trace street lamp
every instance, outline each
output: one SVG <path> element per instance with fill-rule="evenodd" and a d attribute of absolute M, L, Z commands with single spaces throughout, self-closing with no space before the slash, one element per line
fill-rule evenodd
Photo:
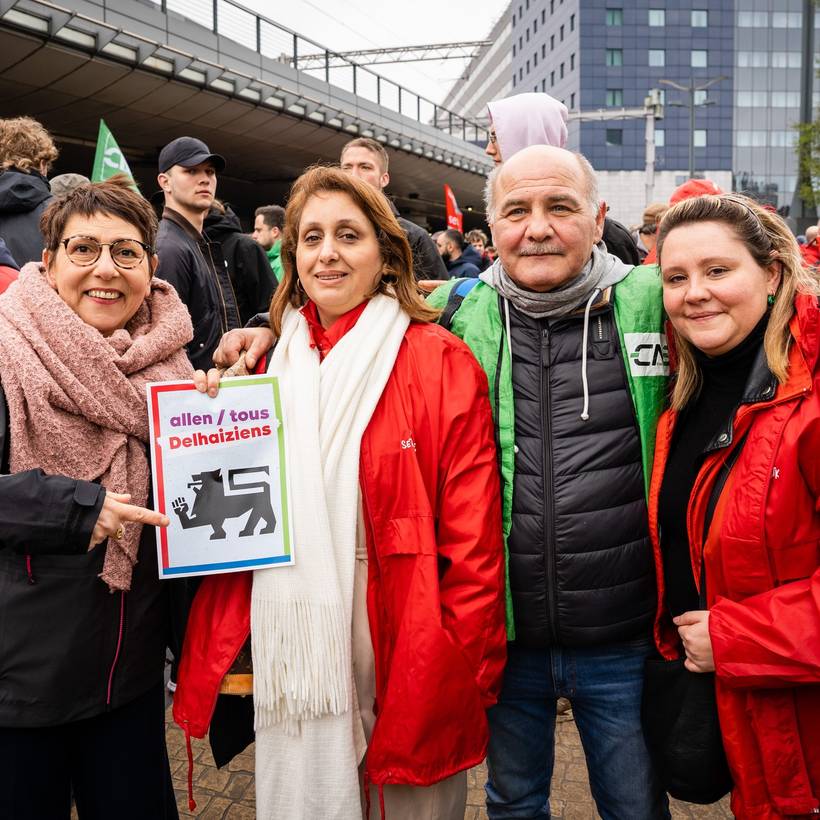
<path fill-rule="evenodd" d="M 702 91 L 723 80 L 728 79 L 726 75 L 722 75 L 697 85 L 693 80 L 689 85 L 683 85 L 667 79 L 660 79 L 660 83 L 671 87 L 688 94 L 688 102 L 673 102 L 669 105 L 689 108 L 689 177 L 693 179 L 695 171 L 694 145 L 695 123 L 695 106 L 703 106 L 716 104 L 714 100 L 706 100 L 699 103 L 695 103 L 695 92 Z"/>

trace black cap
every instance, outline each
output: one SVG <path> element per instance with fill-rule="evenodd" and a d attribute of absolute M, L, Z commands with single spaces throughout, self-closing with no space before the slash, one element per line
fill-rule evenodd
<path fill-rule="evenodd" d="M 169 143 L 160 151 L 158 165 L 159 172 L 164 173 L 174 165 L 179 165 L 183 167 L 191 167 L 210 160 L 218 172 L 223 171 L 226 164 L 224 159 L 221 155 L 211 153 L 207 145 L 202 141 L 192 137 L 184 136 L 176 139 Z"/>

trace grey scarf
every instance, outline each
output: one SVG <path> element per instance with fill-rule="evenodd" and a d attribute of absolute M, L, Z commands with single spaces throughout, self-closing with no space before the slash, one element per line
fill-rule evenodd
<path fill-rule="evenodd" d="M 604 243 L 593 246 L 591 257 L 576 277 L 564 286 L 548 292 L 536 292 L 523 288 L 512 279 L 504 268 L 499 257 L 491 268 L 481 274 L 480 278 L 523 313 L 537 319 L 558 317 L 568 315 L 581 308 L 597 288 L 601 290 L 621 280 L 631 268 L 607 252 Z"/>

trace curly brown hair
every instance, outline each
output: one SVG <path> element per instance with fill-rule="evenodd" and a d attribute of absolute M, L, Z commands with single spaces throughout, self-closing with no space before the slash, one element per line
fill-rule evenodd
<path fill-rule="evenodd" d="M 96 214 L 104 214 L 122 219 L 137 228 L 145 244 L 154 251 L 159 221 L 150 203 L 133 189 L 131 179 L 123 174 L 118 174 L 102 182 L 88 183 L 81 185 L 65 196 L 53 199 L 45 209 L 40 220 L 40 229 L 43 235 L 46 249 L 54 254 L 58 248 L 68 220 L 75 215 L 90 217 Z"/>
<path fill-rule="evenodd" d="M 346 194 L 363 213 L 374 227 L 382 258 L 382 277 L 371 296 L 380 293 L 396 298 L 405 312 L 415 321 L 435 321 L 440 312 L 427 304 L 418 291 L 413 272 L 412 254 L 405 233 L 394 216 L 384 195 L 356 177 L 343 172 L 339 168 L 317 165 L 308 169 L 293 184 L 287 206 L 281 252 L 283 276 L 270 305 L 271 327 L 276 337 L 281 336 L 282 318 L 288 306 L 299 308 L 307 301 L 304 291 L 298 287 L 299 280 L 296 265 L 296 255 L 302 213 L 310 197 L 322 192 L 338 192 Z"/>
<path fill-rule="evenodd" d="M 32 170 L 41 171 L 41 166 L 45 162 L 47 171 L 58 157 L 58 151 L 48 131 L 37 121 L 28 117 L 0 119 L 0 166 L 3 170 L 12 167 L 28 173 Z"/>

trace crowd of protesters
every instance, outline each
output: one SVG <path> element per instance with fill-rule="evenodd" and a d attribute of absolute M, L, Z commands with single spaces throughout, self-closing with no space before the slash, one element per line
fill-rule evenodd
<path fill-rule="evenodd" d="M 0 816 L 23 820 L 89 818 L 177 818 L 165 738 L 166 658 L 172 657 L 173 715 L 188 739 L 208 734 L 220 767 L 255 741 L 257 816 L 269 819 L 462 820 L 469 769 L 487 758 L 486 805 L 490 819 L 549 817 L 556 711 L 568 700 L 583 745 L 593 799 L 603 820 L 669 819 L 669 796 L 707 804 L 730 792 L 733 815 L 744 820 L 783 820 L 820 814 L 820 283 L 817 225 L 798 238 L 774 210 L 704 179 L 687 180 L 664 203 L 650 203 L 631 230 L 609 217 L 590 162 L 567 148 L 567 109 L 547 94 L 521 94 L 491 103 L 485 214 L 488 229 L 429 231 L 400 215 L 389 196 L 389 154 L 378 141 L 359 137 L 344 144 L 336 164 L 310 167 L 294 182 L 286 202 L 258 205 L 249 234 L 216 189 L 229 161 L 192 135 L 175 138 L 157 155 L 157 193 L 147 201 L 123 175 L 95 184 L 76 172 L 48 178 L 59 152 L 47 129 L 30 117 L 0 120 L 0 792 Z M 158 580 L 155 532 L 169 520 L 152 509 L 146 383 L 187 378 L 210 397 L 232 373 L 276 374 L 286 410 L 295 566 L 206 576 L 202 582 Z M 223 686 L 241 661 L 254 685 L 241 700 Z"/>

